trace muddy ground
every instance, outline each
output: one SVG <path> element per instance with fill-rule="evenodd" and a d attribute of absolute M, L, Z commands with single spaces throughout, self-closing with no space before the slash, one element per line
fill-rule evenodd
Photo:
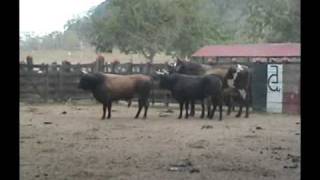
<path fill-rule="evenodd" d="M 104 180 L 109 179 L 157 180 L 188 179 L 246 180 L 267 179 L 300 180 L 300 116 L 252 113 L 249 119 L 242 118 L 238 119 L 234 117 L 235 113 L 230 116 L 224 116 L 223 121 L 218 121 L 216 116 L 213 120 L 199 119 L 199 111 L 197 111 L 196 118 L 177 120 L 178 110 L 173 108 L 174 113 L 162 113 L 167 109 L 158 107 L 149 107 L 148 119 L 133 119 L 137 109 L 133 106 L 128 108 L 124 105 L 113 105 L 112 119 L 100 120 L 102 108 L 99 104 L 73 104 L 40 104 L 36 105 L 20 104 L 20 177 L 25 180 L 48 179 Z"/>

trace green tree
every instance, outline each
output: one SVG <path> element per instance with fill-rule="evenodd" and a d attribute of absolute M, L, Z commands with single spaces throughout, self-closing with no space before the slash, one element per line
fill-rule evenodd
<path fill-rule="evenodd" d="M 300 0 L 272 0 L 264 1 L 248 0 L 246 12 L 247 16 L 247 23 L 243 30 L 247 31 L 247 36 L 254 42 L 300 42 Z"/>
<path fill-rule="evenodd" d="M 224 25 L 222 23 L 219 19 L 220 17 L 218 13 L 217 7 L 212 1 L 200 0 L 201 1 L 186 0 L 184 1 L 177 1 L 177 6 L 172 9 L 176 17 L 175 21 L 176 25 L 172 31 L 176 31 L 177 35 L 176 38 L 172 39 L 172 42 L 167 50 L 168 53 L 173 53 L 180 57 L 188 57 L 195 51 L 201 47 L 205 45 L 212 44 L 221 43 L 228 40 L 230 36 L 223 32 Z"/>
<path fill-rule="evenodd" d="M 188 56 L 203 45 L 212 42 L 218 42 L 224 38 L 219 31 L 218 25 L 214 22 L 215 14 L 209 7 L 214 5 L 209 0 L 186 0 L 182 1 L 178 0 L 132 0 L 128 1 L 124 0 L 112 0 L 107 3 L 101 4 L 91 16 L 93 28 L 92 34 L 92 44 L 96 46 L 97 50 L 102 51 L 106 51 L 116 47 L 121 51 L 127 53 L 139 53 L 143 55 L 152 62 L 155 55 L 160 52 L 165 52 L 172 55 L 181 57 Z"/>
<path fill-rule="evenodd" d="M 76 34 L 77 38 L 85 45 L 89 45 L 90 41 L 90 36 L 91 36 L 90 32 L 92 32 L 92 24 L 91 19 L 87 16 L 83 16 L 85 17 L 79 17 L 72 19 L 68 21 L 67 22 L 64 27 L 65 27 L 65 33 L 70 31 Z"/>

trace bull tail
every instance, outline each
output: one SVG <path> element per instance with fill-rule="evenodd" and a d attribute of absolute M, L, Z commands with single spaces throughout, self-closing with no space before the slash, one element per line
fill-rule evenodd
<path fill-rule="evenodd" d="M 253 74 L 249 73 L 248 84 L 248 89 L 249 103 L 251 107 L 252 105 L 252 99 L 253 101 L 252 92 L 252 75 Z"/>
<path fill-rule="evenodd" d="M 155 102 L 154 91 L 154 80 L 152 77 L 151 82 L 151 93 L 152 101 L 152 105 L 153 107 Z"/>

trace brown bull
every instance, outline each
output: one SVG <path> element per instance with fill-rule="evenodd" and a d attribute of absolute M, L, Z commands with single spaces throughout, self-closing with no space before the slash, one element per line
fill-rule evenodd
<path fill-rule="evenodd" d="M 102 119 L 104 119 L 106 112 L 106 108 L 108 108 L 108 120 L 111 116 L 112 101 L 123 100 L 127 100 L 131 105 L 131 99 L 136 95 L 138 99 L 139 108 L 135 117 L 137 119 L 143 106 L 144 108 L 144 114 L 143 118 L 146 118 L 149 104 L 148 100 L 152 86 L 152 81 L 151 77 L 144 75 L 140 74 L 132 75 L 119 75 L 111 74 L 95 73 L 91 74 L 85 73 L 81 77 L 78 87 L 85 90 L 91 91 L 96 100 L 103 104 L 103 112 Z"/>

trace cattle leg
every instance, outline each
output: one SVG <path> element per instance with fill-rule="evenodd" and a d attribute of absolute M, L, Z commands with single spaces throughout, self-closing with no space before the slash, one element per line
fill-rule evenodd
<path fill-rule="evenodd" d="M 219 106 L 219 119 L 221 122 L 222 118 L 222 103 L 220 103 Z"/>
<path fill-rule="evenodd" d="M 144 110 L 145 108 L 143 119 L 146 119 L 147 115 L 147 114 L 149 103 L 148 99 L 144 101 Z"/>
<path fill-rule="evenodd" d="M 211 110 L 211 104 L 209 100 L 207 103 L 207 118 L 210 118 Z"/>
<path fill-rule="evenodd" d="M 111 115 L 112 101 L 111 101 L 109 102 L 108 103 L 108 117 L 106 118 L 110 119 Z"/>
<path fill-rule="evenodd" d="M 235 107 L 233 97 L 231 97 L 230 102 L 230 106 L 232 111 L 234 112 L 235 111 Z"/>
<path fill-rule="evenodd" d="M 246 105 L 246 113 L 245 118 L 248 118 L 249 116 L 249 107 L 250 106 Z"/>
<path fill-rule="evenodd" d="M 189 113 L 188 115 L 189 105 L 189 101 L 186 101 L 185 104 L 185 118 L 188 119 Z"/>
<path fill-rule="evenodd" d="M 213 119 L 215 112 L 217 106 L 215 102 L 213 105 L 213 108 L 211 114 L 210 119 Z"/>
<path fill-rule="evenodd" d="M 231 97 L 229 97 L 227 104 L 228 108 L 227 113 L 227 115 L 230 115 L 231 114 L 231 110 L 234 109 L 233 102 Z"/>
<path fill-rule="evenodd" d="M 138 101 L 138 105 L 139 107 L 136 115 L 135 118 L 136 120 L 138 118 L 142 108 L 143 104 L 142 100 L 140 98 Z"/>
<path fill-rule="evenodd" d="M 249 116 L 249 99 L 246 99 L 246 104 L 245 102 L 246 107 L 246 111 L 245 118 L 248 118 Z"/>
<path fill-rule="evenodd" d="M 200 118 L 204 118 L 205 110 L 204 102 L 202 99 L 201 103 L 201 107 L 202 109 Z"/>
<path fill-rule="evenodd" d="M 193 101 L 191 101 L 191 107 L 190 116 L 192 116 L 193 117 L 195 113 L 195 102 Z"/>
<path fill-rule="evenodd" d="M 243 105 L 243 101 L 242 103 L 241 101 L 238 113 L 236 116 L 237 118 L 241 116 L 242 112 Z"/>
<path fill-rule="evenodd" d="M 180 109 L 180 113 L 178 119 L 181 119 L 182 115 L 183 107 L 183 102 L 179 102 Z"/>
<path fill-rule="evenodd" d="M 103 119 L 101 120 L 105 119 L 106 110 L 107 106 L 106 104 L 103 104 L 103 114 L 101 119 Z"/>
<path fill-rule="evenodd" d="M 227 114 L 228 115 L 232 114 L 231 113 L 231 109 L 232 109 L 231 105 L 228 105 Z"/>

